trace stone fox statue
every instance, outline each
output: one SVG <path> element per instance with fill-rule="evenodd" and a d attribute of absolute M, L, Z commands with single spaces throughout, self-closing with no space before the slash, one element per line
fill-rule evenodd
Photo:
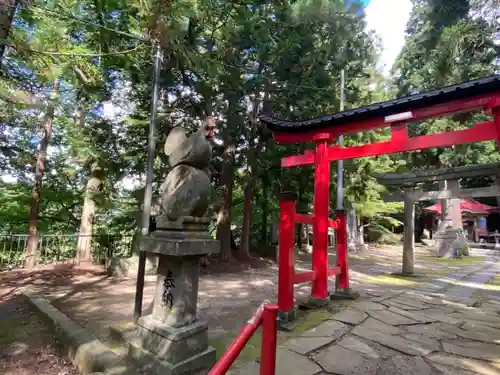
<path fill-rule="evenodd" d="M 210 141 L 214 134 L 215 122 L 213 117 L 207 117 L 201 127 L 188 138 L 181 127 L 176 127 L 169 133 L 163 150 L 168 157 L 171 169 L 160 189 L 160 202 L 163 214 L 169 221 L 176 221 L 186 216 L 203 217 L 206 213 L 208 208 L 211 190 L 209 166 L 212 154 L 212 149 Z"/>

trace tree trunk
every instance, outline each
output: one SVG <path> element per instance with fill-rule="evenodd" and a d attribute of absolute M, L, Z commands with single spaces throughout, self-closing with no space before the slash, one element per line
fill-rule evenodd
<path fill-rule="evenodd" d="M 92 261 L 92 239 L 94 218 L 96 207 L 95 196 L 99 191 L 102 185 L 103 175 L 103 170 L 97 161 L 93 160 L 90 163 L 90 177 L 87 183 L 84 194 L 84 201 L 83 205 L 78 238 L 77 245 L 76 255 L 78 262 L 83 261 Z M 85 125 L 85 113 L 82 105 L 80 105 L 77 110 L 76 123 L 82 129 Z"/>
<path fill-rule="evenodd" d="M 40 201 L 47 149 L 51 138 L 53 122 L 55 110 L 55 101 L 59 88 L 60 81 L 57 77 L 53 83 L 51 97 L 48 104 L 42 127 L 42 138 L 40 142 L 40 147 L 37 159 L 35 174 L 35 183 L 32 192 L 32 199 L 29 216 L 28 227 L 28 237 L 25 258 L 25 268 L 33 268 L 36 264 L 36 251 L 38 243 L 37 229 L 38 219 L 40 208 Z"/>
<path fill-rule="evenodd" d="M 93 225 L 96 208 L 95 195 L 99 192 L 102 185 L 103 175 L 103 170 L 97 163 L 93 163 L 91 170 L 91 175 L 87 183 L 84 195 L 84 201 L 81 218 L 80 227 L 77 245 L 77 257 L 78 261 L 92 261 L 92 243 Z"/>
<path fill-rule="evenodd" d="M 248 176 L 244 188 L 244 196 L 243 221 L 241 238 L 240 247 L 236 252 L 238 260 L 247 260 L 251 258 L 250 253 L 251 241 L 250 237 L 252 220 L 252 208 L 253 188 L 254 184 L 253 167 L 249 166 Z"/>
<path fill-rule="evenodd" d="M 257 125 L 260 100 L 257 95 L 256 95 L 253 101 L 252 109 L 250 115 L 250 129 L 248 133 L 247 170 L 247 179 L 244 188 L 244 200 L 243 221 L 240 248 L 237 253 L 240 260 L 245 260 L 250 258 L 251 238 L 250 238 L 252 219 L 252 204 L 255 181 L 255 176 L 254 174 L 256 166 L 256 148 L 255 139 L 257 135 Z"/>
<path fill-rule="evenodd" d="M 217 215 L 217 230 L 216 237 L 220 242 L 221 247 L 220 256 L 221 261 L 226 262 L 232 259 L 231 246 L 231 222 L 232 200 L 232 196 L 234 176 L 234 170 L 232 164 L 233 163 L 232 146 L 227 146 L 223 156 L 223 163 L 221 179 L 221 185 L 224 193 L 223 204 Z"/>
<path fill-rule="evenodd" d="M 262 213 L 260 235 L 260 242 L 266 245 L 269 239 L 268 216 L 269 206 L 268 208 L 268 203 L 269 195 L 268 197 L 269 179 L 267 173 L 262 174 L 262 200 L 261 209 Z"/>
<path fill-rule="evenodd" d="M 228 95 L 228 113 L 226 126 L 223 130 L 224 151 L 222 157 L 222 171 L 220 179 L 221 186 L 224 194 L 223 204 L 217 215 L 217 229 L 216 238 L 220 240 L 221 247 L 220 260 L 226 262 L 232 259 L 231 223 L 232 215 L 232 197 L 234 181 L 234 159 L 235 147 L 231 133 L 231 128 L 238 126 L 238 119 L 237 108 L 240 97 L 234 94 Z"/>
<path fill-rule="evenodd" d="M 10 33 L 13 18 L 18 4 L 18 0 L 0 0 L 0 69 L 2 66 L 2 62 L 3 58 L 6 48 L 6 40 Z"/>

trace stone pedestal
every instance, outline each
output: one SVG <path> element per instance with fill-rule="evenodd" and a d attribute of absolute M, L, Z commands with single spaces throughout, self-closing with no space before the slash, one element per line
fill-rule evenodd
<path fill-rule="evenodd" d="M 131 357 L 148 366 L 151 371 L 162 375 L 175 374 L 191 374 L 206 371 L 215 363 L 215 349 L 208 347 L 208 327 L 206 323 L 196 319 L 199 277 L 199 261 L 202 256 L 220 251 L 219 241 L 212 240 L 206 231 L 208 223 L 206 219 L 192 218 L 188 221 L 172 223 L 163 221 L 157 222 L 158 230 L 143 238 L 140 250 L 158 255 L 157 279 L 152 314 L 139 319 L 136 335 L 130 344 L 129 353 Z"/>
<path fill-rule="evenodd" d="M 436 249 L 439 257 L 450 258 L 456 258 L 460 256 L 460 250 L 459 235 L 458 230 L 450 228 L 443 233 L 437 233 L 435 239 L 436 237 Z"/>
<path fill-rule="evenodd" d="M 414 248 L 415 240 L 414 242 L 415 232 L 415 206 L 412 195 L 413 187 L 404 187 L 404 243 L 403 248 L 402 271 L 403 274 L 411 275 L 414 274 Z"/>
<path fill-rule="evenodd" d="M 468 247 L 462 226 L 462 218 L 460 204 L 461 199 L 455 198 L 442 200 L 442 210 L 441 221 L 435 236 L 435 246 L 438 256 L 448 258 L 453 258 L 461 256 L 465 252 Z M 447 181 L 441 186 L 447 189 L 457 191 L 460 187 L 459 183 L 456 179 Z"/>

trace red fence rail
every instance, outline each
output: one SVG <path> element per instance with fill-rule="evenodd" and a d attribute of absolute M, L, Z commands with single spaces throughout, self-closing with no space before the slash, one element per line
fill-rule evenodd
<path fill-rule="evenodd" d="M 239 332 L 237 336 L 219 360 L 210 371 L 208 375 L 224 375 L 229 369 L 260 325 L 263 327 L 261 348 L 260 371 L 260 375 L 275 375 L 276 359 L 277 335 L 277 318 L 278 306 L 265 300 L 259 307 L 251 318 L 242 328 Z"/>

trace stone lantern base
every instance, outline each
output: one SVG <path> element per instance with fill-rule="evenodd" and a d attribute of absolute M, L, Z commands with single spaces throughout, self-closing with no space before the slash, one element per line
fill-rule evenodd
<path fill-rule="evenodd" d="M 136 336 L 129 344 L 129 356 L 155 374 L 174 375 L 201 373 L 206 373 L 216 363 L 216 352 L 214 348 L 208 346 L 208 327 L 207 323 L 199 321 L 180 328 L 169 327 L 149 316 L 141 317 L 138 323 Z"/>
<path fill-rule="evenodd" d="M 208 324 L 199 320 L 196 315 L 198 294 L 199 272 L 199 261 L 202 256 L 220 251 L 219 241 L 212 240 L 207 233 L 208 220 L 201 218 L 187 218 L 188 223 L 178 223 L 160 222 L 160 229 L 143 238 L 140 250 L 158 255 L 158 266 L 156 287 L 152 314 L 139 318 L 136 334 L 129 344 L 129 355 L 138 362 L 147 366 L 150 371 L 164 375 L 176 375 L 206 373 L 215 363 L 216 357 L 215 349 L 208 346 Z"/>

